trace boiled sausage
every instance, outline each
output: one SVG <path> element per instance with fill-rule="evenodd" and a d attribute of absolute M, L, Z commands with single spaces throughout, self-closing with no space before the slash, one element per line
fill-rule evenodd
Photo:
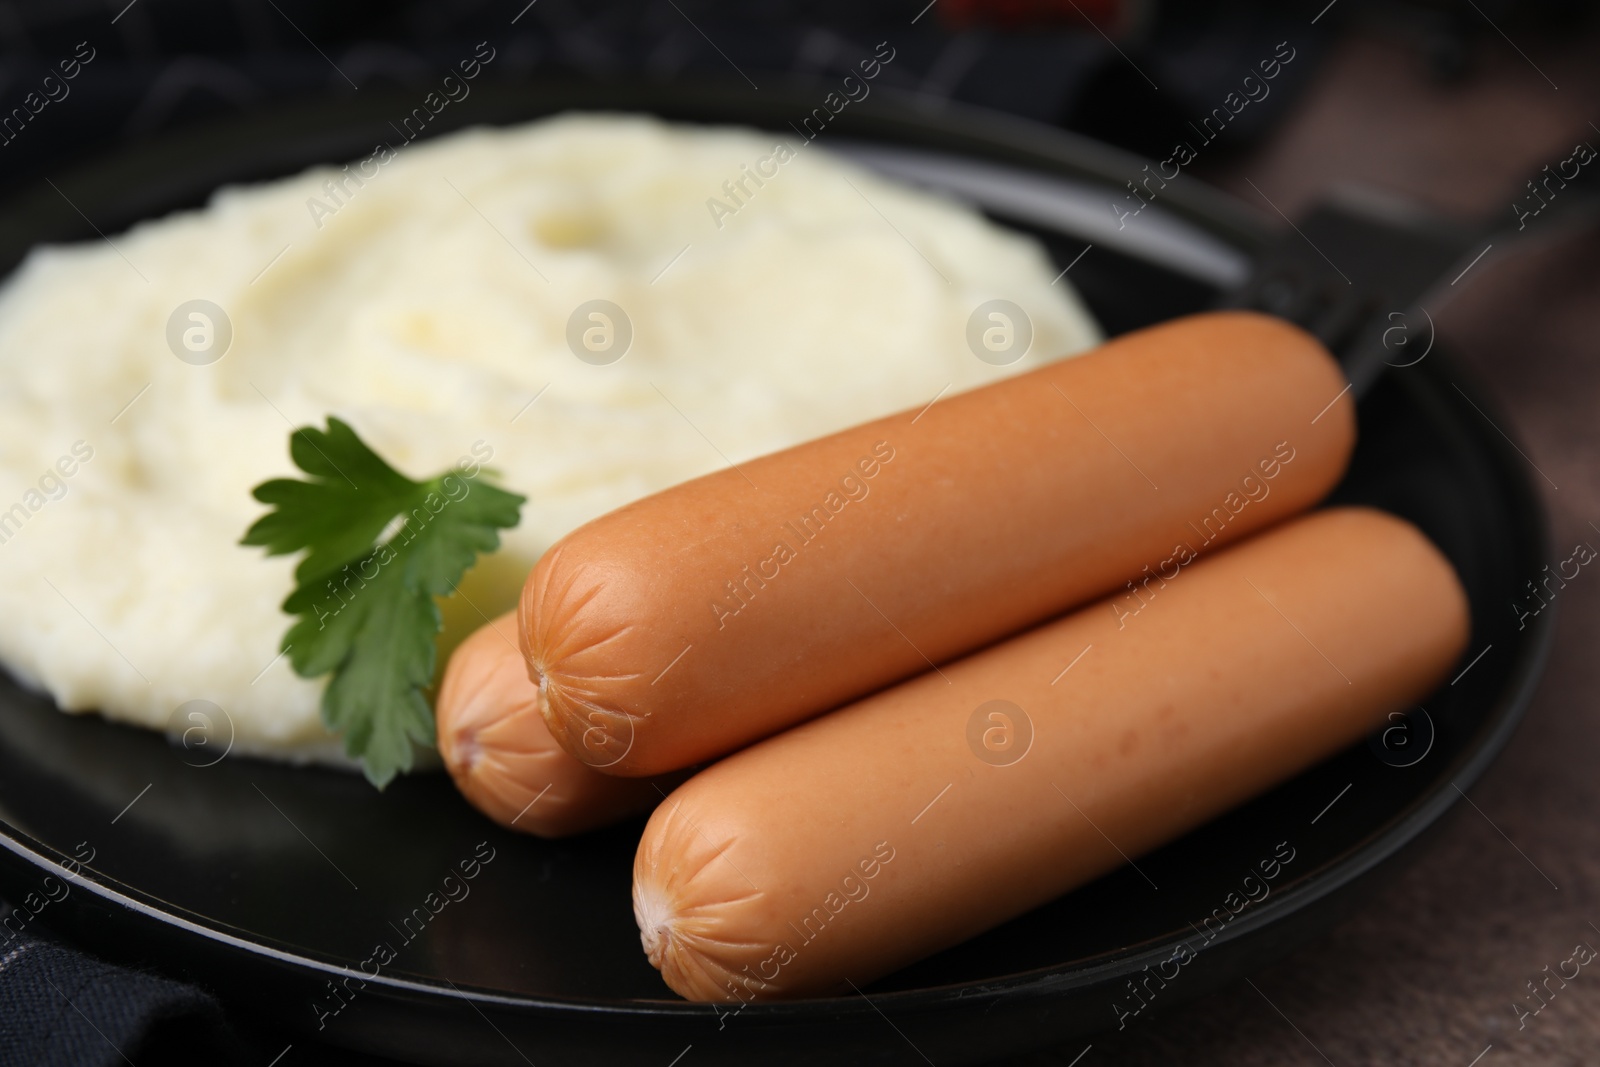
<path fill-rule="evenodd" d="M 1354 439 L 1353 406 L 1337 364 L 1315 339 L 1290 324 L 1258 314 L 1230 311 L 1196 316 L 1126 335 L 1088 354 L 702 477 L 604 515 L 557 542 L 532 571 L 521 600 L 521 635 L 546 721 L 559 743 L 583 761 L 618 775 L 656 774 L 711 758 L 1124 585 L 1129 610 L 1184 559 L 1294 514 L 1326 495 L 1344 471 Z"/>
<path fill-rule="evenodd" d="M 1462 654 L 1469 631 L 1466 597 L 1450 565 L 1416 528 L 1369 509 L 1336 509 L 1303 517 L 1173 573 L 1130 615 L 1116 599 L 1100 602 L 750 747 L 699 773 L 657 806 L 635 856 L 634 905 L 645 951 L 671 988 L 693 1001 L 743 1001 L 843 992 L 1000 924 L 1159 846 L 1319 761 L 1428 695 Z"/>

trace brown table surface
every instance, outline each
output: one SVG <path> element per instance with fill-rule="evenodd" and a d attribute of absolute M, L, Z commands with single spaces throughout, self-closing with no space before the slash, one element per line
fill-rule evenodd
<path fill-rule="evenodd" d="M 1569 958 L 1580 941 L 1600 947 L 1600 577 L 1585 571 L 1559 594 L 1556 645 L 1537 694 L 1511 744 L 1405 873 L 1361 914 L 1244 983 L 1094 1038 L 1078 1067 L 1165 1065 L 1431 1065 L 1478 1066 L 1600 1064 L 1600 966 L 1586 967 L 1537 1014 L 1520 1020 L 1513 1004 L 1535 1005 L 1524 984 Z M 1511 216 L 1510 203 L 1520 183 L 1544 165 L 1566 158 L 1580 138 L 1599 147 L 1600 39 L 1484 41 L 1480 66 L 1467 82 L 1443 86 L 1429 79 L 1417 53 L 1389 35 L 1357 34 L 1338 46 L 1283 128 L 1266 145 L 1202 176 L 1271 214 L 1262 194 L 1291 218 L 1339 183 L 1365 183 L 1461 217 Z M 1479 371 L 1512 419 L 1549 512 L 1558 560 L 1582 540 L 1600 549 L 1600 251 L 1599 228 L 1539 249 L 1492 251 L 1435 311 L 1441 342 Z M 1017 1067 L 1066 1067 L 1089 1041 L 1017 1060 Z"/>

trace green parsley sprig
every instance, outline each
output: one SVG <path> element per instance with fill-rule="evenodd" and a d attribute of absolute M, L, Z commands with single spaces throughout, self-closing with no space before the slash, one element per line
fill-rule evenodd
<path fill-rule="evenodd" d="M 322 698 L 322 721 L 344 739 L 347 754 L 359 760 L 368 779 L 380 789 L 413 765 L 413 743 L 434 744 L 434 717 L 424 694 L 436 669 L 435 639 L 443 624 L 435 598 L 452 592 L 479 555 L 499 546 L 499 530 L 517 526 L 524 497 L 478 481 L 480 466 L 470 461 L 425 482 L 416 482 L 395 471 L 340 420 L 329 416 L 326 431 L 309 426 L 295 430 L 290 439 L 290 457 L 307 479 L 272 479 L 254 488 L 254 498 L 274 509 L 253 524 L 241 542 L 276 555 L 306 552 L 295 571 L 297 586 L 281 607 L 295 617 L 281 644 L 297 674 L 310 679 L 332 674 Z"/>

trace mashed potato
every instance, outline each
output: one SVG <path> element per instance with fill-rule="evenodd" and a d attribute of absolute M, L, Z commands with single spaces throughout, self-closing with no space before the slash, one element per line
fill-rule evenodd
<path fill-rule="evenodd" d="M 475 449 L 489 449 L 503 485 L 530 498 L 500 554 L 479 566 L 445 609 L 454 630 L 478 624 L 514 602 L 523 574 L 550 544 L 583 521 L 673 483 L 1090 346 L 1097 330 L 1040 247 L 959 205 L 891 184 L 803 145 L 762 184 L 731 185 L 774 152 L 774 138 L 749 131 L 685 128 L 636 117 L 568 116 L 517 128 L 466 131 L 339 171 L 326 167 L 268 185 L 220 190 L 206 208 L 143 224 L 110 240 L 35 250 L 0 293 L 0 659 L 62 706 L 162 729 L 185 701 L 212 700 L 232 721 L 235 752 L 342 761 L 319 719 L 320 683 L 299 679 L 278 654 L 294 562 L 237 544 L 262 509 L 249 493 L 264 478 L 296 475 L 286 454 L 290 429 L 338 414 L 405 474 L 430 477 Z M 1000 297 L 1026 309 L 1035 335 L 1027 358 L 1003 368 L 978 360 L 967 343 L 968 320 L 979 303 Z M 574 309 L 598 298 L 623 308 L 634 337 L 625 357 L 606 366 L 578 359 L 566 339 Z M 232 342 L 217 362 L 179 359 L 168 336 L 175 309 L 200 299 L 223 309 Z M 176 328 L 206 328 L 181 313 Z"/>

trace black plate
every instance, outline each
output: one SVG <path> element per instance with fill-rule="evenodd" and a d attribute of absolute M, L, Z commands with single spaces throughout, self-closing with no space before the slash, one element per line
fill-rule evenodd
<path fill-rule="evenodd" d="M 48 701 L 0 680 L 0 894 L 43 901 L 37 921 L 103 955 L 189 977 L 274 1026 L 342 1045 L 428 1063 L 658 1063 L 750 1062 L 811 1064 L 848 1046 L 858 1062 L 970 1062 L 1116 1026 L 1147 999 L 1173 1005 L 1280 957 L 1361 902 L 1482 771 L 1505 742 L 1529 696 L 1550 639 L 1550 612 L 1519 632 L 1507 605 L 1544 562 L 1544 522 L 1522 460 L 1487 420 L 1495 414 L 1440 352 L 1390 374 L 1360 404 L 1360 447 L 1337 499 L 1381 505 L 1418 523 L 1453 560 L 1471 595 L 1475 625 L 1464 673 L 1429 699 L 1383 751 L 1361 744 L 1140 861 L 1159 893 L 1129 868 L 868 988 L 867 995 L 747 1008 L 733 1017 L 672 998 L 641 954 L 628 897 L 637 822 L 572 842 L 547 843 L 503 833 L 475 814 L 440 775 L 403 779 L 380 797 L 356 776 L 228 758 L 209 768 L 155 734 L 58 713 Z M 1244 274 L 1266 235 L 1254 217 L 1187 177 L 1124 233 L 1104 206 L 1141 163 L 1097 144 L 990 116 L 902 107 L 878 98 L 844 112 L 825 136 L 865 162 L 970 197 L 999 219 L 1040 235 L 1063 267 L 1094 242 L 1070 275 L 1112 333 L 1206 307 Z M 203 198 L 221 182 L 281 176 L 314 162 L 363 156 L 413 100 L 362 93 L 361 101 L 276 112 L 125 151 L 56 183 L 106 233 Z M 671 117 L 782 128 L 813 105 L 812 93 L 612 86 L 480 90 L 434 125 L 517 121 L 573 106 L 654 111 Z M 0 270 L 9 271 L 33 243 L 95 236 L 82 217 L 46 186 L 0 209 Z M 1165 984 L 1147 981 L 1136 1000 L 1128 979 L 1171 957 L 1180 940 L 1197 953 Z M 429 895 L 478 856 L 467 897 L 431 912 Z M 399 954 L 373 978 L 359 969 L 382 941 Z M 1276 853 L 1284 861 L 1270 884 L 1245 878 Z M 92 853 L 92 861 L 71 878 L 57 864 Z"/>

